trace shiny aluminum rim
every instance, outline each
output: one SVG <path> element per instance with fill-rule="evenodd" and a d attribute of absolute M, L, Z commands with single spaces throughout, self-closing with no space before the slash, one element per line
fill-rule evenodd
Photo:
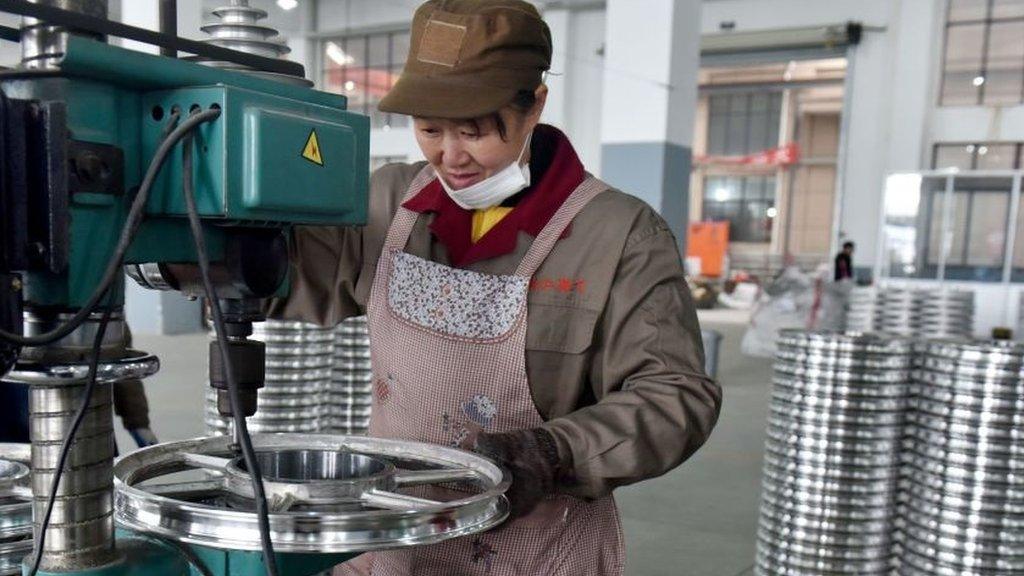
<path fill-rule="evenodd" d="M 855 412 L 902 412 L 906 410 L 908 403 L 908 398 L 870 397 L 858 397 L 840 396 L 833 394 L 818 394 L 805 390 L 801 390 L 797 387 L 789 388 L 791 381 L 780 381 L 786 383 L 781 385 L 776 381 L 775 389 L 772 393 L 772 399 L 788 404 L 801 406 L 804 410 Z"/>
<path fill-rule="evenodd" d="M 83 363 L 46 365 L 32 364 L 19 365 L 2 377 L 4 381 L 21 384 L 80 385 L 86 383 L 90 365 Z M 97 366 L 96 377 L 98 382 L 110 382 L 127 379 L 141 379 L 151 376 L 159 371 L 160 362 L 156 356 L 133 350 L 128 350 L 124 358 L 102 362 Z"/>
<path fill-rule="evenodd" d="M 950 545 L 972 543 L 984 548 L 1003 548 L 1009 555 L 1020 556 L 1024 555 L 1024 536 L 1019 533 L 1010 533 L 1004 528 L 999 526 L 985 527 L 966 527 L 954 522 L 948 522 L 928 512 L 922 512 L 911 506 L 904 506 L 898 528 L 903 533 L 908 533 L 916 529 L 923 531 L 916 537 L 925 542 L 949 541 Z"/>
<path fill-rule="evenodd" d="M 22 574 L 22 560 L 31 553 L 33 549 L 33 540 L 30 538 L 10 541 L 0 541 L 0 576 L 13 576 Z"/>
<path fill-rule="evenodd" d="M 891 560 L 887 557 L 857 562 L 858 561 L 831 560 L 815 556 L 777 551 L 769 552 L 759 545 L 757 556 L 757 562 L 765 569 L 769 570 L 769 574 L 777 574 L 772 567 L 779 566 L 788 569 L 798 569 L 807 572 L 797 572 L 804 575 L 815 576 L 833 574 L 864 576 L 874 574 L 887 574 L 891 566 Z"/>
<path fill-rule="evenodd" d="M 763 540 L 797 541 L 803 544 L 811 544 L 822 547 L 831 546 L 847 547 L 876 548 L 889 546 L 894 538 L 889 532 L 856 532 L 839 533 L 828 530 L 816 530 L 803 527 L 793 527 L 776 524 L 769 516 L 762 516 L 759 522 L 759 529 L 765 531 L 762 536 Z"/>
<path fill-rule="evenodd" d="M 272 538 L 277 551 L 332 553 L 381 549 L 433 543 L 490 529 L 507 517 L 507 502 L 503 495 L 510 482 L 507 473 L 482 457 L 460 450 L 422 443 L 351 436 L 319 435 L 257 434 L 252 437 L 256 451 L 302 449 L 344 451 L 392 459 L 398 458 L 442 469 L 432 482 L 450 481 L 452 476 L 471 474 L 481 485 L 481 492 L 450 501 L 429 503 L 396 493 L 378 492 L 367 495 L 364 501 L 382 508 L 356 512 L 304 511 L 271 513 Z M 156 495 L 137 486 L 140 481 L 190 467 L 185 464 L 186 454 L 216 457 L 229 454 L 230 439 L 225 436 L 159 444 L 125 456 L 115 464 L 115 516 L 121 526 L 147 533 L 154 533 L 186 543 L 235 550 L 259 550 L 260 546 L 255 514 Z M 221 480 L 213 479 L 214 490 L 222 490 Z M 408 479 L 413 483 L 418 475 L 410 472 Z M 189 486 L 178 485 L 176 489 L 187 491 Z"/>
<path fill-rule="evenodd" d="M 911 343 L 907 340 L 896 338 L 890 338 L 882 335 L 871 333 L 832 331 L 810 331 L 791 329 L 779 330 L 778 343 L 788 346 L 836 352 L 866 352 L 902 355 L 911 352 Z"/>

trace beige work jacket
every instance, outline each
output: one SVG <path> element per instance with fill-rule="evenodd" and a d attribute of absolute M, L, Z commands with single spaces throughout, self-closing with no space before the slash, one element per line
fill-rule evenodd
<path fill-rule="evenodd" d="M 674 237 L 662 218 L 642 200 L 611 189 L 598 195 L 574 219 L 570 234 L 559 241 L 532 280 L 528 300 L 527 370 L 534 402 L 556 440 L 561 456 L 572 461 L 572 478 L 559 488 L 567 494 L 594 498 L 609 493 L 613 488 L 666 473 L 694 453 L 706 441 L 717 419 L 721 403 L 721 388 L 704 373 L 701 334 Z M 369 221 L 365 228 L 303 227 L 295 229 L 291 243 L 292 281 L 290 297 L 270 303 L 269 317 L 334 325 L 348 317 L 363 314 L 388 227 L 412 179 L 425 165 L 421 163 L 385 165 L 371 179 Z M 450 266 L 444 245 L 436 241 L 429 229 L 433 214 L 421 214 L 405 250 L 414 255 Z M 466 269 L 489 274 L 513 274 L 534 238 L 521 231 L 515 252 L 469 264 Z"/>

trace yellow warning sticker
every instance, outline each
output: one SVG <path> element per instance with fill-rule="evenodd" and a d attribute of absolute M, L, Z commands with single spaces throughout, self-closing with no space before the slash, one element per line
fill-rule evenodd
<path fill-rule="evenodd" d="M 323 166 L 324 164 L 317 136 L 315 129 L 312 129 L 302 152 L 302 157 L 318 165 Z"/>

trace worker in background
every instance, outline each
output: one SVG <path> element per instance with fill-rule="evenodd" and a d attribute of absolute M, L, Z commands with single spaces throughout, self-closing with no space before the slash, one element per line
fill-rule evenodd
<path fill-rule="evenodd" d="M 380 111 L 410 115 L 425 162 L 386 165 L 372 176 L 368 225 L 363 228 L 304 227 L 296 230 L 290 244 L 293 280 L 289 297 L 269 304 L 269 316 L 331 325 L 367 312 L 375 377 L 370 435 L 471 448 L 511 470 L 511 519 L 494 531 L 430 546 L 368 553 L 336 569 L 336 574 L 410 575 L 622 575 L 624 559 L 623 540 L 613 489 L 663 474 L 685 461 L 706 441 L 718 417 L 722 391 L 705 373 L 700 330 L 674 237 L 663 219 L 642 200 L 614 189 L 587 173 L 565 133 L 539 122 L 549 92 L 542 79 L 552 60 L 551 33 L 534 6 L 521 0 L 429 0 L 416 11 L 411 28 L 411 46 L 402 75 L 379 105 Z"/>
<path fill-rule="evenodd" d="M 852 241 L 848 241 L 843 244 L 842 250 L 835 256 L 834 271 L 834 277 L 836 282 L 848 279 L 854 279 L 853 268 L 853 256 L 855 245 Z"/>

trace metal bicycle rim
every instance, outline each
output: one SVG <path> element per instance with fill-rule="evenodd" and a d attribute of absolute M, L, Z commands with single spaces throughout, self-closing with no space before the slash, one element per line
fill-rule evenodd
<path fill-rule="evenodd" d="M 256 451 L 309 449 L 371 455 L 375 457 L 430 464 L 442 472 L 449 469 L 470 474 L 482 484 L 482 491 L 455 500 L 431 503 L 415 509 L 402 499 L 396 507 L 350 512 L 313 511 L 275 512 L 270 515 L 272 538 L 277 551 L 332 553 L 381 549 L 433 543 L 490 529 L 505 519 L 509 510 L 503 494 L 510 482 L 506 472 L 483 458 L 460 450 L 422 443 L 351 436 L 313 435 L 257 435 L 252 438 Z M 260 550 L 259 532 L 254 513 L 169 498 L 148 492 L 135 484 L 178 468 L 186 468 L 184 454 L 228 455 L 231 438 L 215 437 L 161 444 L 128 454 L 115 464 L 115 517 L 121 526 L 147 533 L 155 533 L 181 542 L 233 550 Z M 389 502 L 385 494 L 372 502 Z"/>

